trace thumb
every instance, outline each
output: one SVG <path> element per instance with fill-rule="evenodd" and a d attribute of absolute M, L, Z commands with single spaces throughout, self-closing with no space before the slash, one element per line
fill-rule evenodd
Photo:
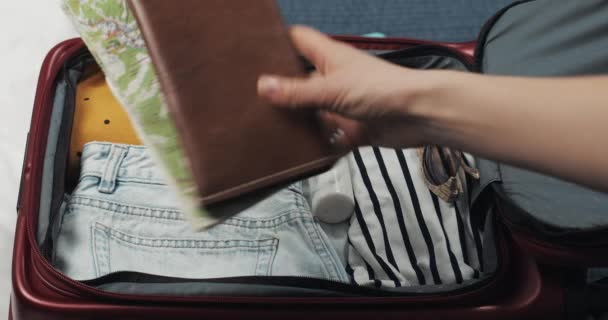
<path fill-rule="evenodd" d="M 278 106 L 295 108 L 316 107 L 324 107 L 323 97 L 327 96 L 324 82 L 322 77 L 296 78 L 288 78 L 277 76 L 264 75 L 259 78 L 257 88 L 259 96 L 267 100 L 271 103 Z"/>

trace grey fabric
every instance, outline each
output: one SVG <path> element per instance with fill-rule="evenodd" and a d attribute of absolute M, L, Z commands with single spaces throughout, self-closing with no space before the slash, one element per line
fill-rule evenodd
<path fill-rule="evenodd" d="M 491 74 L 529 76 L 555 76 L 608 74 L 608 2 L 599 0 L 579 0 L 575 1 L 557 0 L 537 0 L 511 8 L 494 26 L 487 39 L 483 64 L 483 72 Z M 504 194 L 525 210 L 547 226 L 570 230 L 608 227 L 608 195 L 592 191 L 588 189 L 547 176 L 501 164 L 499 166 Z M 584 108 L 584 103 L 575 107 Z M 550 112 L 550 105 L 546 111 Z"/>
<path fill-rule="evenodd" d="M 228 296 L 232 297 L 239 296 L 289 297 L 299 297 L 312 296 L 316 297 L 331 296 L 344 296 L 344 294 L 334 292 L 320 289 L 316 289 L 295 288 L 284 286 L 256 285 L 249 284 L 207 283 L 186 282 L 180 283 L 143 283 L 121 282 L 115 282 L 96 287 L 104 291 L 122 294 L 151 295 L 190 296 Z"/>
<path fill-rule="evenodd" d="M 363 291 L 360 293 L 352 293 L 340 292 L 331 290 L 302 288 L 279 285 L 263 285 L 236 283 L 190 282 L 163 283 L 125 282 L 113 282 L 94 286 L 98 289 L 109 292 L 124 294 L 159 295 L 180 296 L 247 296 L 270 297 L 294 297 L 298 296 L 305 297 L 335 296 L 340 297 L 356 295 L 375 295 L 370 291 Z M 468 287 L 478 283 L 482 280 L 486 280 L 490 277 L 485 276 L 481 279 L 467 280 L 460 284 L 403 287 L 399 288 L 383 288 L 383 293 L 378 292 L 378 295 L 398 295 L 446 293 Z"/>
<path fill-rule="evenodd" d="M 487 213 L 487 217 L 485 221 L 485 225 L 483 235 L 484 250 L 483 255 L 484 267 L 482 271 L 486 274 L 494 274 L 498 269 L 501 263 L 505 263 L 500 261 L 500 255 L 498 254 L 498 250 L 496 240 L 496 236 L 494 228 L 495 219 L 494 208 L 489 208 Z"/>
<path fill-rule="evenodd" d="M 55 153 L 59 136 L 59 130 L 63 116 L 63 107 L 65 99 L 67 85 L 65 81 L 60 81 L 56 87 L 54 98 L 48 135 L 47 144 L 44 161 L 44 165 L 41 188 L 40 201 L 40 208 L 38 222 L 37 240 L 40 245 L 45 238 L 49 227 L 52 194 L 51 190 L 53 186 L 54 173 Z"/>
<path fill-rule="evenodd" d="M 494 26 L 486 41 L 486 52 L 483 65 L 484 72 L 494 74 L 529 76 L 556 76 L 606 74 L 608 70 L 608 2 L 600 0 L 579 0 L 575 1 L 559 0 L 537 0 L 529 3 L 518 5 L 508 11 Z"/>
<path fill-rule="evenodd" d="M 592 268 L 588 270 L 587 277 L 587 281 L 588 283 L 592 283 L 604 279 L 608 279 L 608 268 Z"/>
<path fill-rule="evenodd" d="M 482 191 L 492 184 L 500 181 L 500 174 L 499 165 L 495 162 L 480 158 L 476 158 L 476 166 L 480 173 L 481 173 L 479 181 L 473 183 L 471 190 L 471 203 L 475 203 Z"/>
<path fill-rule="evenodd" d="M 50 218 L 53 213 L 51 212 L 52 192 L 54 177 L 55 173 L 54 170 L 56 151 L 58 144 L 61 124 L 63 120 L 63 113 L 68 82 L 65 80 L 60 80 L 56 86 L 52 110 L 46 150 L 45 153 L 41 195 L 37 235 L 37 240 L 40 245 L 45 238 L 49 227 Z M 76 84 L 82 73 L 76 70 L 69 70 L 69 80 L 72 84 Z"/>
<path fill-rule="evenodd" d="M 507 5 L 512 0 L 278 0 L 288 23 L 293 23 L 311 25 L 329 34 L 345 34 L 358 35 L 373 32 L 383 32 L 390 36 L 396 36 L 445 41 L 469 41 L 475 39 L 485 21 L 501 8 Z"/>
<path fill-rule="evenodd" d="M 450 57 L 431 55 L 424 55 L 412 57 L 407 55 L 400 58 L 393 57 L 392 58 L 390 54 L 385 57 L 392 63 L 411 68 L 426 70 L 435 69 L 448 70 L 463 71 L 467 71 L 467 66 L 460 61 L 454 58 Z M 398 53 L 401 55 L 403 53 Z"/>

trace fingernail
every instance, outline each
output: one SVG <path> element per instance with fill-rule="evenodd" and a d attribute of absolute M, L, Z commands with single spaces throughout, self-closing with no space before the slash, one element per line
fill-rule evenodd
<path fill-rule="evenodd" d="M 336 139 L 336 140 L 340 138 L 340 136 L 338 132 L 337 131 L 332 134 L 332 138 Z"/>
<path fill-rule="evenodd" d="M 335 131 L 337 132 L 335 133 L 338 138 L 344 137 L 345 135 L 345 133 L 343 129 L 339 128 Z"/>
<path fill-rule="evenodd" d="M 279 89 L 279 81 L 276 77 L 268 76 L 262 76 L 258 81 L 258 90 L 260 94 L 267 95 L 271 95 L 278 91 Z"/>

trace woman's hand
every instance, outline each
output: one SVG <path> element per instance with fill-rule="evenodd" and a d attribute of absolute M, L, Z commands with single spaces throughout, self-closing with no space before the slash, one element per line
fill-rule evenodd
<path fill-rule="evenodd" d="M 424 90 L 425 83 L 419 75 L 428 71 L 411 70 L 391 64 L 347 45 L 333 40 L 317 31 L 306 27 L 293 27 L 291 33 L 294 44 L 301 54 L 316 66 L 317 71 L 306 79 L 284 78 L 270 75 L 262 76 L 258 84 L 259 94 L 278 107 L 299 108 L 317 108 L 323 111 L 320 117 L 331 127 L 341 128 L 333 138 L 337 143 L 348 146 L 368 144 L 390 147 L 404 147 L 419 146 L 425 142 L 421 121 L 414 116 L 410 107 L 417 92 Z"/>
<path fill-rule="evenodd" d="M 345 145 L 368 144 L 399 148 L 433 144 L 460 149 L 483 157 L 550 174 L 608 192 L 608 170 L 605 170 L 608 153 L 606 121 L 608 117 L 608 76 L 545 78 L 533 78 L 492 76 L 450 71 L 420 71 L 397 67 L 330 39 L 322 34 L 309 28 L 297 27 L 292 30 L 293 40 L 298 50 L 317 66 L 318 73 L 307 79 L 286 79 L 274 77 L 262 77 L 259 82 L 259 94 L 278 106 L 298 108 L 318 108 L 328 112 L 322 117 L 342 128 L 344 133 L 337 142 Z"/>

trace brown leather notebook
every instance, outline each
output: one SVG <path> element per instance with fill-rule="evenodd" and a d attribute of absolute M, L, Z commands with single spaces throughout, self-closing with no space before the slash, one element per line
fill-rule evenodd
<path fill-rule="evenodd" d="M 209 205 L 315 174 L 330 167 L 337 160 L 313 113 L 278 109 L 270 106 L 257 96 L 257 78 L 264 73 L 303 77 L 305 69 L 290 41 L 275 0 L 130 0 L 129 3 L 143 34 L 157 72 L 165 98 L 177 127 L 202 199 L 202 204 Z"/>

